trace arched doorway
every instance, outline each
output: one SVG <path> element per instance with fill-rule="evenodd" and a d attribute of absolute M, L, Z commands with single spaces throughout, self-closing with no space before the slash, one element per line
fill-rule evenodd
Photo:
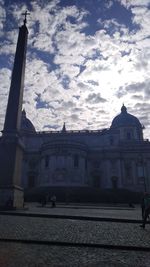
<path fill-rule="evenodd" d="M 28 187 L 31 188 L 35 187 L 35 174 L 32 174 L 32 173 L 28 175 Z"/>
<path fill-rule="evenodd" d="M 118 187 L 118 177 L 117 176 L 113 176 L 111 177 L 112 187 L 113 189 L 117 189 Z"/>
<path fill-rule="evenodd" d="M 101 184 L 101 181 L 100 174 L 96 172 L 93 172 L 92 175 L 92 181 L 93 187 L 100 188 Z"/>

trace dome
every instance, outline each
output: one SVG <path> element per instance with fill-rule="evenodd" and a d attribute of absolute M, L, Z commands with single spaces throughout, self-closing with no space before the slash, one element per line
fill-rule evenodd
<path fill-rule="evenodd" d="M 36 132 L 35 128 L 32 123 L 26 116 L 26 114 L 25 110 L 22 111 L 21 126 L 21 131 L 24 132 L 33 132 L 31 133 Z"/>
<path fill-rule="evenodd" d="M 132 115 L 127 112 L 127 108 L 123 105 L 121 109 L 121 113 L 114 118 L 112 122 L 111 128 L 131 126 L 136 126 L 134 127 L 142 128 L 142 126 L 140 122 L 136 117 Z"/>

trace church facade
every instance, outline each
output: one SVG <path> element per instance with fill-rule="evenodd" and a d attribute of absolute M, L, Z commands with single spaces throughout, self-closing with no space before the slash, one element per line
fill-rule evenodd
<path fill-rule="evenodd" d="M 5 119 L 4 126 L 0 140 L 0 208 L 22 208 L 24 203 L 24 191 L 32 189 L 36 190 L 44 188 L 49 190 L 53 188 L 60 188 L 62 193 L 62 188 L 68 189 L 71 188 L 77 189 L 75 194 L 82 196 L 86 189 L 88 201 L 91 201 L 89 192 L 93 192 L 94 196 L 97 188 L 98 202 L 100 190 L 114 189 L 116 190 L 123 189 L 137 192 L 150 191 L 150 142 L 143 139 L 143 127 L 138 119 L 127 112 L 127 108 L 123 105 L 121 109 L 121 113 L 114 118 L 109 129 L 72 131 L 66 129 L 65 123 L 61 131 L 41 132 L 37 132 L 33 124 L 26 116 L 25 110 L 22 112 L 26 54 L 28 31 L 26 24 L 27 11 L 24 14 L 23 25 L 19 28 L 19 32 L 10 87 Z"/>
<path fill-rule="evenodd" d="M 127 112 L 127 108 L 123 105 L 121 109 L 121 113 L 114 118 L 109 129 L 72 131 L 66 129 L 65 123 L 61 131 L 41 132 L 37 132 L 31 122 L 26 116 L 25 110 L 22 113 L 21 132 L 24 145 L 24 151 L 22 175 L 22 186 L 26 189 L 30 188 L 51 187 L 76 187 L 107 189 L 126 189 L 137 192 L 149 191 L 150 187 L 150 145 L 149 141 L 143 139 L 143 127 L 138 119 L 134 116 Z"/>

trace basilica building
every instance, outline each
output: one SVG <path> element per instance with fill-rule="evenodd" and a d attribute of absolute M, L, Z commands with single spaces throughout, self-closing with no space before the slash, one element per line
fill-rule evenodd
<path fill-rule="evenodd" d="M 26 54 L 28 34 L 27 21 L 28 11 L 23 14 L 25 17 L 22 25 L 19 29 L 18 38 L 12 73 L 9 93 L 4 125 L 0 139 L 0 208 L 22 208 L 24 204 L 24 193 L 29 192 L 31 197 L 35 192 L 52 193 L 58 193 L 63 195 L 63 199 L 67 199 L 67 194 L 73 196 L 73 191 L 75 198 L 71 200 L 84 201 L 83 193 L 86 193 L 86 200 L 91 202 L 92 196 L 98 196 L 92 200 L 100 201 L 103 192 L 113 192 L 116 197 L 125 190 L 129 192 L 137 194 L 150 190 L 150 145 L 149 141 L 143 139 L 143 127 L 138 119 L 129 113 L 123 104 L 120 114 L 115 117 L 108 129 L 94 130 L 68 130 L 64 123 L 61 131 L 47 131 L 37 132 L 33 124 L 26 116 L 26 111 L 22 111 L 25 71 Z M 130 201 L 127 196 L 125 201 Z"/>
<path fill-rule="evenodd" d="M 26 189 L 34 188 L 49 188 L 58 187 L 87 188 L 110 189 L 126 189 L 131 191 L 140 192 L 148 191 L 150 188 L 150 145 L 149 141 L 143 139 L 143 131 L 144 127 L 136 117 L 128 113 L 127 109 L 123 104 L 120 114 L 115 117 L 112 121 L 110 128 L 98 130 L 67 130 L 65 124 L 61 131 L 47 131 L 37 132 L 33 124 L 26 116 L 26 111 L 22 112 L 21 132 L 24 145 L 24 150 L 22 176 L 22 187 Z"/>

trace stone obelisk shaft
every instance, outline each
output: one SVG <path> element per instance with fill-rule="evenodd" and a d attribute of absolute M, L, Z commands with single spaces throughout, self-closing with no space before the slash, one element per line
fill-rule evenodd
<path fill-rule="evenodd" d="M 17 45 L 15 57 L 13 70 L 12 74 L 10 90 L 9 95 L 7 108 L 4 126 L 3 134 L 11 134 L 19 132 L 21 120 L 21 115 L 23 96 L 24 82 L 25 68 L 26 52 L 28 31 L 26 25 L 24 25 L 19 29 L 19 33 Z"/>
<path fill-rule="evenodd" d="M 26 52 L 28 31 L 26 25 L 26 18 L 24 21 L 24 25 L 20 27 L 19 32 L 16 51 L 13 69 L 9 94 L 8 101 L 4 126 L 2 137 L 0 139 L 0 208 L 19 208 L 23 207 L 23 191 L 21 187 L 22 162 L 23 156 L 23 147 L 19 133 L 21 121 L 21 116 L 23 96 L 25 69 Z"/>

